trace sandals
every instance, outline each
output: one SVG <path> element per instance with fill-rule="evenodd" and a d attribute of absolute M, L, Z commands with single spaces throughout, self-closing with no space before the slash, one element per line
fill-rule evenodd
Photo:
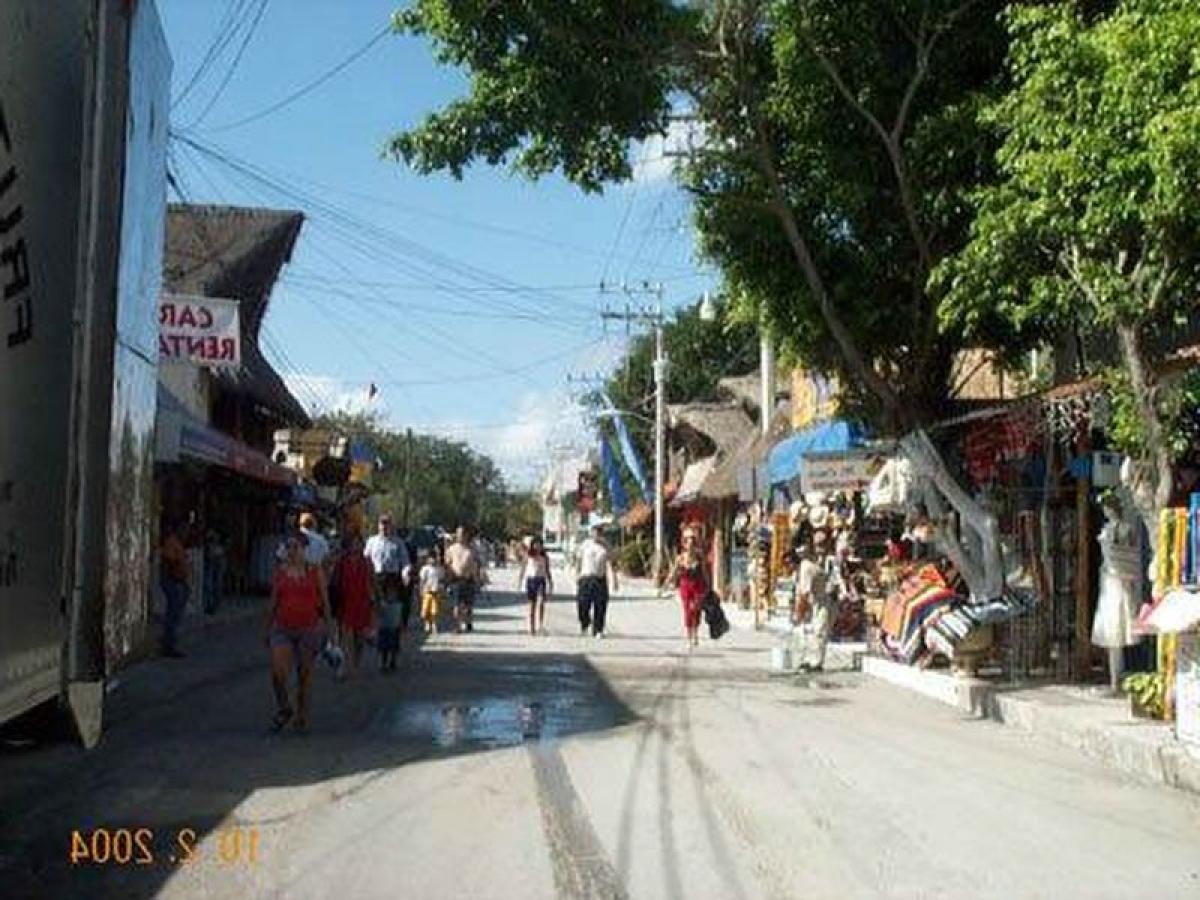
<path fill-rule="evenodd" d="M 271 731 L 277 733 L 283 729 L 292 719 L 294 715 L 294 711 L 290 708 L 285 708 L 277 711 L 274 716 L 271 723 Z"/>

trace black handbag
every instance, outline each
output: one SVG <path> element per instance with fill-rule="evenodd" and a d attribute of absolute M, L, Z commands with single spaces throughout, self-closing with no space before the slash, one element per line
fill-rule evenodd
<path fill-rule="evenodd" d="M 701 608 L 705 621 L 708 626 L 711 640 L 717 640 L 730 630 L 730 625 L 721 607 L 720 600 L 715 593 L 710 591 L 704 599 Z"/>

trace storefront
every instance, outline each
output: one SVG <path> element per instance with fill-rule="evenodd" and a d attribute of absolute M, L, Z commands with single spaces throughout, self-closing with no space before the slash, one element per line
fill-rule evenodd
<path fill-rule="evenodd" d="M 237 593 L 263 591 L 269 584 L 273 554 L 282 534 L 296 479 L 292 471 L 274 463 L 266 455 L 196 419 L 170 392 L 160 386 L 156 438 L 156 478 L 161 518 L 186 525 L 186 541 L 193 559 L 193 584 L 204 584 L 204 545 L 219 541 L 225 558 L 223 589 Z"/>

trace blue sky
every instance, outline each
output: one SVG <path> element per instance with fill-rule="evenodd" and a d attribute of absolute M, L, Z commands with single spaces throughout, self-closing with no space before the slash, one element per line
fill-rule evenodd
<path fill-rule="evenodd" d="M 533 184 L 502 169 L 477 166 L 460 182 L 444 176 L 419 176 L 379 154 L 388 135 L 463 92 L 463 75 L 437 65 L 423 40 L 387 35 L 331 79 L 278 111 L 238 125 L 314 80 L 364 46 L 385 26 L 397 4 L 375 0 L 198 0 L 157 0 L 174 61 L 172 127 L 195 143 L 174 142 L 170 165 L 188 200 L 302 209 L 309 216 L 290 266 L 273 296 L 263 346 L 306 406 L 361 408 L 373 381 L 381 391 L 373 404 L 392 423 L 464 439 L 492 455 L 516 484 L 531 485 L 545 465 L 546 447 L 586 446 L 586 430 L 572 403 L 567 374 L 602 370 L 620 357 L 624 334 L 602 326 L 599 311 L 620 298 L 600 295 L 599 282 L 662 282 L 667 307 L 695 302 L 712 280 L 695 261 L 686 197 L 672 184 L 660 142 L 633 149 L 637 180 L 591 198 L 556 176 Z M 242 13 L 230 40 L 184 94 L 231 10 Z M 261 16 L 235 68 L 234 59 L 261 8 Z"/>

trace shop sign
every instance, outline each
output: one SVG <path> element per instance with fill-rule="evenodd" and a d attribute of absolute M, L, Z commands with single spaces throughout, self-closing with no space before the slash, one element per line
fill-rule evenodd
<path fill-rule="evenodd" d="M 160 361 L 168 363 L 189 363 L 194 365 L 218 368 L 240 368 L 241 361 L 239 305 L 233 300 L 196 296 L 162 295 L 159 307 L 159 339 Z"/>
<path fill-rule="evenodd" d="M 857 451 L 847 453 L 825 454 L 807 454 L 803 456 L 800 471 L 801 491 L 806 494 L 813 493 L 825 494 L 842 492 L 851 493 L 865 490 L 887 461 L 887 457 L 883 452 Z"/>

